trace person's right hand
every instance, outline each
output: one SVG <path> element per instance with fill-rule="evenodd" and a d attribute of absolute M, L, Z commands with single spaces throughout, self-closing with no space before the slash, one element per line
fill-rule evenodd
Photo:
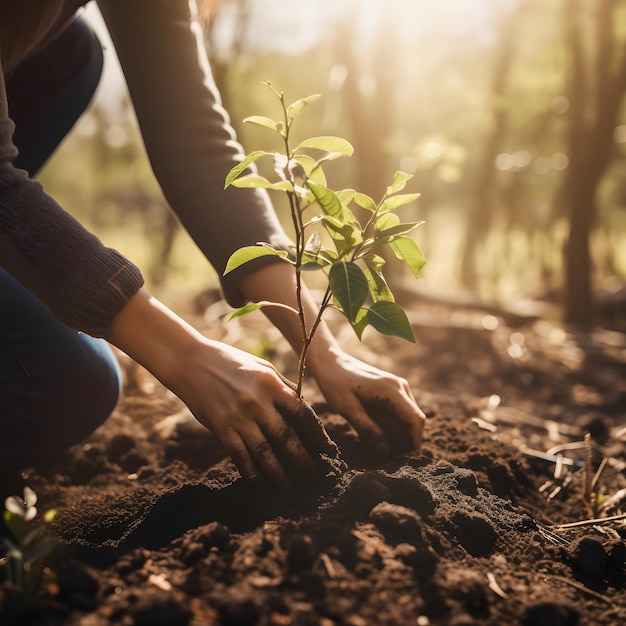
<path fill-rule="evenodd" d="M 270 485 L 288 482 L 310 482 L 318 473 L 329 471 L 330 467 L 320 454 L 336 457 L 337 451 L 316 415 L 269 362 L 227 345 L 205 339 L 199 342 L 187 355 L 181 369 L 180 381 L 172 386 L 197 419 L 214 434 L 231 457 L 244 477 L 251 480 L 261 478 Z"/>
<path fill-rule="evenodd" d="M 161 382 L 179 396 L 201 423 L 211 430 L 234 461 L 243 477 L 272 484 L 308 482 L 317 476 L 337 471 L 340 466 L 338 451 L 312 409 L 299 398 L 291 386 L 270 363 L 228 345 L 207 339 L 146 292 L 140 291 L 131 299 L 114 319 L 108 339 L 156 376 Z"/>

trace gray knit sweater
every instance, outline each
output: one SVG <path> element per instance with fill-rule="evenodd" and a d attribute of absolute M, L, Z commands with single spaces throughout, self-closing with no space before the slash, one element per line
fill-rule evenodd
<path fill-rule="evenodd" d="M 214 83 L 203 46 L 201 32 L 187 0 L 102 0 L 98 2 L 120 59 L 152 168 L 169 204 L 220 276 L 231 252 L 242 246 L 264 241 L 285 249 L 290 243 L 277 219 L 266 194 L 260 190 L 223 189 L 224 178 L 229 170 L 243 155 Z M 8 115 L 5 82 L 0 80 L 0 263 L 48 306 L 65 324 L 95 336 L 105 336 L 113 318 L 144 283 L 139 269 L 113 249 L 107 248 L 47 195 L 41 184 L 13 166 L 17 151 L 12 141 L 14 126 Z M 236 306 L 244 301 L 237 287 L 242 276 L 260 266 L 251 264 L 221 281 L 227 299 Z M 73 12 L 81 2 L 66 0 L 67 10 Z"/>

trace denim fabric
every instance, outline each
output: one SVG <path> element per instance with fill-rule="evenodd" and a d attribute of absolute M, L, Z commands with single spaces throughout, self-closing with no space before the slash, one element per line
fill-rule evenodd
<path fill-rule="evenodd" d="M 24 61 L 6 79 L 7 96 L 10 116 L 16 126 L 13 140 L 20 153 L 14 163 L 15 167 L 25 169 L 33 177 L 68 133 L 89 103 L 100 79 L 103 65 L 103 53 L 101 45 L 95 35 L 82 20 L 76 19 L 44 49 Z"/>
<path fill-rule="evenodd" d="M 117 361 L 106 342 L 75 331 L 60 323 L 41 302 L 0 267 L 0 470 L 15 469 L 47 461 L 65 448 L 81 441 L 108 417 L 119 399 L 121 378 Z M 16 125 L 14 140 L 20 152 L 14 166 L 26 169 L 32 177 L 46 161 L 72 127 L 91 99 L 102 70 L 102 49 L 94 34 L 78 19 L 44 49 L 21 64 L 7 80 L 7 94 L 11 116 Z"/>

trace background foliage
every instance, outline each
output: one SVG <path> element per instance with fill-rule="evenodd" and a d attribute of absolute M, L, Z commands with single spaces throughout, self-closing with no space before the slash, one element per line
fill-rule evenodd
<path fill-rule="evenodd" d="M 355 157 L 333 171 L 333 187 L 351 186 L 378 197 L 397 168 L 414 173 L 409 190 L 423 193 L 404 220 L 427 220 L 415 236 L 429 261 L 418 286 L 424 292 L 466 293 L 503 301 L 524 297 L 545 298 L 558 303 L 566 318 L 586 326 L 595 319 L 591 301 L 601 302 L 620 293 L 626 276 L 626 194 L 625 190 L 626 124 L 622 95 L 626 84 L 626 2 L 622 0 L 444 0 L 434 4 L 407 0 L 281 1 L 223 0 L 206 33 L 215 76 L 245 149 L 258 144 L 254 128 L 239 124 L 249 114 L 270 114 L 273 104 L 261 81 L 272 80 L 292 101 L 315 91 L 324 95 L 303 121 L 302 135 L 333 134 L 348 138 L 355 147 Z M 49 190 L 67 208 L 89 224 L 109 244 L 127 254 L 143 267 L 152 285 L 164 285 L 192 293 L 216 282 L 216 277 L 168 213 L 146 162 L 129 105 L 110 82 L 42 175 Z M 401 288 L 406 278 L 399 267 L 392 281 Z"/>

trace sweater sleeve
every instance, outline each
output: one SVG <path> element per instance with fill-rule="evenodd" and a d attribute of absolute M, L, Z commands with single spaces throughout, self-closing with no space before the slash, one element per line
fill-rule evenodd
<path fill-rule="evenodd" d="M 193 16 L 194 2 L 187 0 L 134 0 L 130 2 L 115 0 L 98 0 L 121 63 L 152 168 L 168 202 L 193 239 L 220 275 L 225 296 L 232 305 L 240 305 L 245 301 L 237 286 L 242 277 L 269 262 L 275 262 L 275 257 L 266 257 L 245 265 L 224 278 L 222 274 L 229 256 L 240 247 L 263 241 L 281 249 L 288 249 L 291 242 L 280 225 L 266 192 L 261 190 L 231 188 L 224 190 L 224 180 L 229 170 L 241 160 L 243 153 L 220 99 L 207 59 L 200 27 Z"/>
<path fill-rule="evenodd" d="M 26 172 L 12 166 L 18 151 L 12 141 L 14 125 L 9 117 L 4 79 L 0 79 L 0 265 L 47 305 L 60 320 L 69 326 L 95 336 L 105 336 L 113 319 L 144 282 L 139 270 L 115 250 L 107 248 L 46 194 L 41 184 L 29 178 Z"/>

